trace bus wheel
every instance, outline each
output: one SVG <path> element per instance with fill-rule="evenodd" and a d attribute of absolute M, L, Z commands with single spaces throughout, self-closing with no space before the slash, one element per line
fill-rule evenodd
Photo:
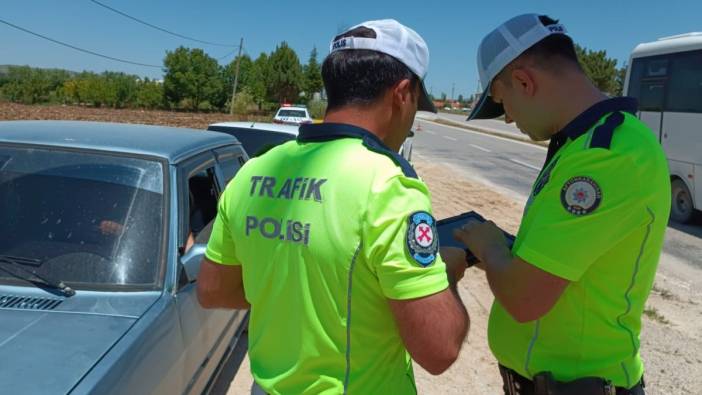
<path fill-rule="evenodd" d="M 675 179 L 672 183 L 672 198 L 671 217 L 675 222 L 685 223 L 689 222 L 692 218 L 694 211 L 692 198 L 689 190 L 683 181 L 679 179 Z"/>

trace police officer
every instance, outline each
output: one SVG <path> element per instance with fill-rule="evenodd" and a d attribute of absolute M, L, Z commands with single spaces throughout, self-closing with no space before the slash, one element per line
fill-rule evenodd
<path fill-rule="evenodd" d="M 429 191 L 408 162 L 396 153 L 411 129 L 417 109 L 435 111 L 421 82 L 427 71 L 429 56 L 425 41 L 412 30 L 391 19 L 363 23 L 334 38 L 321 70 L 329 101 L 324 123 L 301 125 L 298 138 L 247 162 L 221 195 L 218 213 L 198 279 L 198 296 L 203 307 L 251 308 L 249 339 L 251 369 L 256 383 L 267 393 L 297 394 L 306 393 L 405 394 L 416 393 L 411 358 L 435 375 L 447 369 L 457 357 L 468 328 L 468 316 L 455 290 L 455 280 L 463 275 L 465 254 L 454 250 L 446 264 L 439 254 L 435 220 L 432 216 Z"/>
<path fill-rule="evenodd" d="M 651 132 L 636 116 L 637 104 L 631 97 L 608 98 L 595 87 L 579 66 L 573 44 L 562 24 L 548 17 L 530 14 L 510 19 L 485 37 L 478 50 L 478 68 L 485 91 L 468 119 L 504 117 L 507 123 L 513 122 L 532 139 L 538 141 L 550 140 L 546 161 L 533 186 L 513 249 L 508 249 L 501 233 L 493 223 L 469 224 L 456 234 L 474 253 L 480 261 L 496 299 L 489 318 L 489 344 L 500 365 L 506 394 L 548 393 L 553 394 L 642 394 L 644 368 L 639 353 L 641 316 L 654 279 L 670 209 L 669 176 L 665 155 Z"/>

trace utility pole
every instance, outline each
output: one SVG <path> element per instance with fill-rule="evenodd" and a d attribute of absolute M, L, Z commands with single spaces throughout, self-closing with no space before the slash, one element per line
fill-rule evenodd
<path fill-rule="evenodd" d="M 455 81 L 454 83 L 452 83 L 451 99 L 452 102 L 454 99 Z"/>
<path fill-rule="evenodd" d="M 243 37 L 241 37 L 240 42 L 238 53 L 236 66 L 235 73 L 235 78 L 233 86 L 233 90 L 232 97 L 230 105 L 230 114 L 234 114 L 234 108 L 236 92 L 238 82 L 240 62 L 241 60 L 241 55 L 243 47 Z"/>

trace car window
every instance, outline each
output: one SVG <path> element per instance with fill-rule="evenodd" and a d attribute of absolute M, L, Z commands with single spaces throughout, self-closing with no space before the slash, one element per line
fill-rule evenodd
<path fill-rule="evenodd" d="M 214 167 L 210 167 L 194 174 L 188 179 L 189 197 L 189 239 L 191 234 L 193 242 L 199 244 L 204 244 L 208 241 L 217 212 L 218 189 L 216 184 Z M 186 244 L 186 253 L 190 245 Z"/>
<path fill-rule="evenodd" d="M 227 148 L 216 150 L 217 160 L 223 173 L 224 181 L 223 188 L 226 186 L 245 162 L 244 155 L 240 147 L 235 148 Z"/>
<path fill-rule="evenodd" d="M 163 240 L 164 206 L 164 167 L 159 161 L 70 151 L 0 147 L 0 158 L 5 158 L 0 173 L 0 232 L 0 255 L 25 258 L 34 261 L 36 273 L 51 280 L 62 281 L 76 289 L 102 289 L 106 287 L 120 287 L 132 289 L 154 289 L 161 283 L 160 270 Z M 7 273 L 1 272 L 0 282 L 18 281 Z"/>
<path fill-rule="evenodd" d="M 303 110 L 299 110 L 281 109 L 278 113 L 279 118 L 280 117 L 295 117 L 306 118 L 306 112 Z"/>

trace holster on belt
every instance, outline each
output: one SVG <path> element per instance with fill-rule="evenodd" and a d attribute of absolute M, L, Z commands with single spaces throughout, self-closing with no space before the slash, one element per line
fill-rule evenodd
<path fill-rule="evenodd" d="M 533 381 L 534 385 L 535 395 L 616 395 L 616 387 L 610 382 L 601 378 L 595 377 L 589 377 L 581 378 L 568 382 L 560 382 L 555 380 L 550 372 L 543 372 L 534 376 Z"/>

